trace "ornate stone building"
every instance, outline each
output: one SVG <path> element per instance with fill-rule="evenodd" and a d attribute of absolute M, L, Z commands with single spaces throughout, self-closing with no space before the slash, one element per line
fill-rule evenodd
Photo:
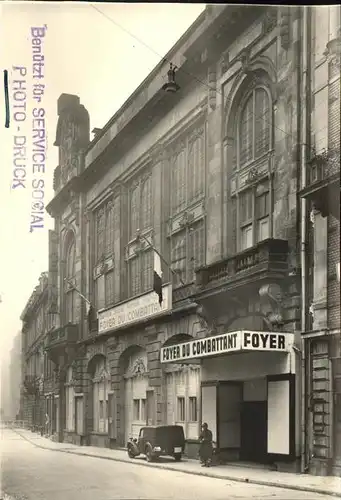
<path fill-rule="evenodd" d="M 302 240 L 305 246 L 302 258 L 303 286 L 303 364 L 305 371 L 305 423 L 306 429 L 305 452 L 305 464 L 309 473 L 341 475 L 341 367 L 340 334 L 340 46 L 341 40 L 340 23 L 340 6 L 308 8 L 306 14 L 304 64 L 305 86 L 303 143 L 309 146 L 303 153 L 306 167 L 303 171 L 301 196 L 304 209 L 310 214 L 306 224 L 302 223 Z"/>
<path fill-rule="evenodd" d="M 302 426 L 306 414 L 302 404 L 304 381 L 301 376 L 301 328 L 306 329 L 301 311 L 302 275 L 300 250 L 302 207 L 298 201 L 305 158 L 301 155 L 302 133 L 302 98 L 305 94 L 303 36 L 308 24 L 301 8 L 232 6 L 208 7 L 110 121 L 89 142 L 89 116 L 78 97 L 64 94 L 58 99 L 58 121 L 56 145 L 59 149 L 59 165 L 55 171 L 54 197 L 47 208 L 56 221 L 50 240 L 50 294 L 58 319 L 57 330 L 48 334 L 46 345 L 48 355 L 58 368 L 57 404 L 56 411 L 60 440 L 104 446 L 124 446 L 129 436 L 137 436 L 142 425 L 177 423 L 184 426 L 188 455 L 197 456 L 200 421 L 208 421 L 222 459 L 260 462 L 291 470 L 306 467 Z M 161 306 L 153 289 L 153 246 L 163 257 L 163 299 Z M 168 83 L 163 82 L 168 70 Z"/>
<path fill-rule="evenodd" d="M 21 317 L 23 323 L 21 345 L 22 343 L 22 379 L 21 394 L 23 409 L 23 418 L 27 426 L 33 430 L 40 430 L 45 423 L 44 375 L 46 371 L 45 340 L 46 333 L 50 330 L 53 324 L 53 317 L 49 314 L 48 305 L 48 278 L 47 273 L 42 273 L 39 279 L 39 283 L 34 290 L 26 305 Z"/>

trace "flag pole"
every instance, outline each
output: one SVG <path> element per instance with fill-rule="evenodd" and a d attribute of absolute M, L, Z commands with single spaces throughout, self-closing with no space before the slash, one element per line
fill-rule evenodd
<path fill-rule="evenodd" d="M 178 278 L 182 286 L 186 286 L 184 282 L 178 274 L 172 269 L 170 264 L 168 262 L 154 246 L 150 240 L 145 236 L 140 233 L 138 229 L 137 234 L 138 232 L 138 238 L 141 238 L 145 240 L 148 244 L 155 252 L 160 258 L 161 260 L 168 268 L 172 273 L 174 275 Z"/>
<path fill-rule="evenodd" d="M 90 301 L 78 290 L 68 278 L 64 278 L 64 282 L 65 280 L 69 285 L 73 286 L 72 287 L 78 294 L 91 308 L 92 306 L 92 305 Z"/>

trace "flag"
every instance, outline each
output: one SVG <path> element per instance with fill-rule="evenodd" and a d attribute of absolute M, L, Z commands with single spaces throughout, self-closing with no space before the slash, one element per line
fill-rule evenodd
<path fill-rule="evenodd" d="M 154 269 L 153 288 L 154 292 L 158 295 L 159 299 L 159 303 L 161 307 L 161 305 L 163 300 L 162 291 L 162 279 L 161 260 L 159 255 L 154 249 Z"/>

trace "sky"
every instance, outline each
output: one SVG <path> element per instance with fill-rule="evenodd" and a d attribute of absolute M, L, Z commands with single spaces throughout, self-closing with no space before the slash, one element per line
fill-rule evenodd
<path fill-rule="evenodd" d="M 42 272 L 46 271 L 48 266 L 48 229 L 53 229 L 53 220 L 45 213 L 42 227 L 30 232 L 32 189 L 32 111 L 34 107 L 44 108 L 47 139 L 47 156 L 45 172 L 42 176 L 44 183 L 43 201 L 46 205 L 53 196 L 53 173 L 58 161 L 57 149 L 53 145 L 55 139 L 57 120 L 57 100 L 61 93 L 77 94 L 90 115 L 90 129 L 103 126 L 121 106 L 204 9 L 204 4 L 83 3 L 73 2 L 0 2 L 0 55 L 2 70 L 9 70 L 10 128 L 5 128 L 5 103 L 3 87 L 0 101 L 0 149 L 1 153 L 0 212 L 0 325 L 1 331 L 0 362 L 5 363 L 15 335 L 21 328 L 20 316 Z M 40 103 L 33 101 L 32 57 L 31 28 L 39 28 L 47 26 L 41 45 L 45 60 L 44 78 L 37 81 L 44 84 L 44 94 Z M 17 142 L 26 140 L 26 166 L 27 174 L 25 186 L 13 187 L 14 136 Z M 13 107 L 23 105 L 24 93 L 17 93 L 14 97 L 14 86 L 26 86 L 26 120 L 19 124 L 14 121 L 14 112 L 23 109 Z M 12 81 L 23 80 L 21 84 Z M 24 115 L 15 115 L 19 119 Z"/>

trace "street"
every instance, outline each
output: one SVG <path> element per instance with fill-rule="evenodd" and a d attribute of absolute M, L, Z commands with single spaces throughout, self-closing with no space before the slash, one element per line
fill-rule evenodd
<path fill-rule="evenodd" d="M 244 500 L 254 498 L 260 499 L 297 500 L 307 498 L 307 493 L 282 489 L 197 476 L 171 471 L 142 467 L 138 465 L 75 455 L 37 448 L 10 429 L 3 429 L 2 434 L 1 452 L 2 488 L 1 500 L 110 500 L 120 499 L 169 500 L 226 500 L 233 499 Z M 308 498 L 317 500 L 332 497 L 310 493 Z"/>

